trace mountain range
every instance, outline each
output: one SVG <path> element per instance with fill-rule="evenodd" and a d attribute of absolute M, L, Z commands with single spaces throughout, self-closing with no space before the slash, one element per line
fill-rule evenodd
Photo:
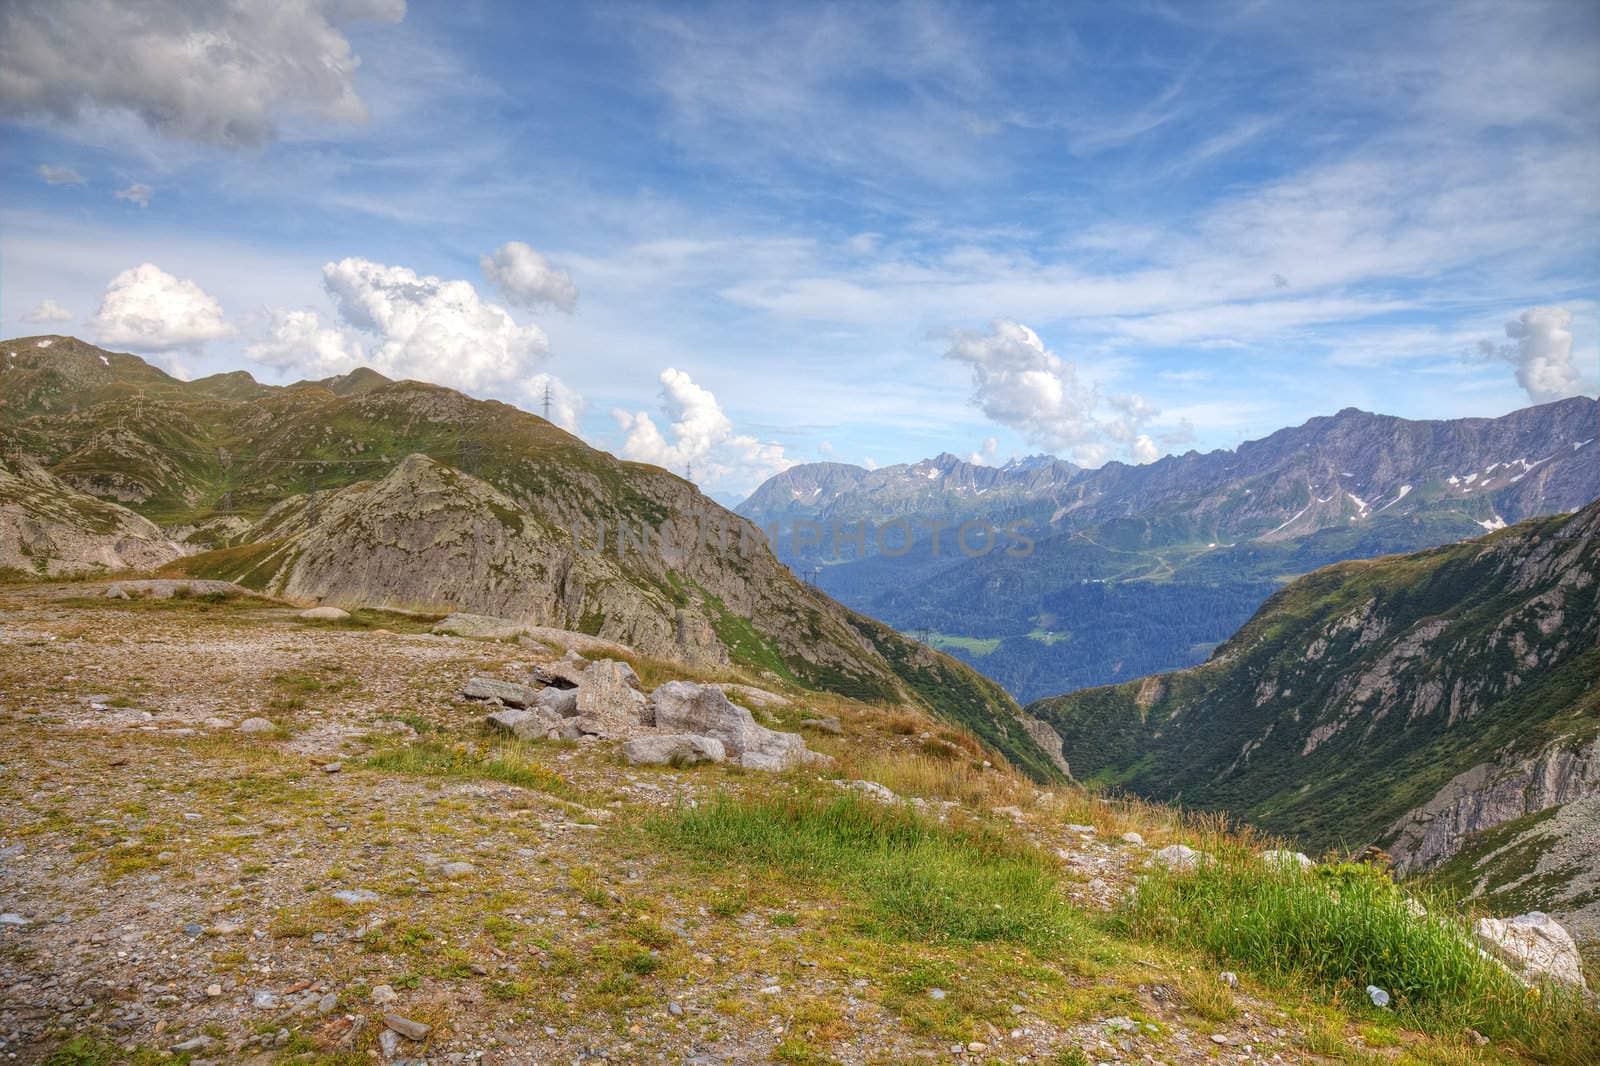
<path fill-rule="evenodd" d="M 1090 471 L 1042 456 L 993 468 L 950 456 L 873 470 L 836 463 L 799 465 L 768 480 L 737 508 L 739 514 L 772 531 L 777 556 L 840 600 L 966 659 L 1024 700 L 1197 664 L 1290 578 L 1338 561 L 1427 548 L 1484 533 L 1532 516 L 1573 510 L 1600 495 L 1596 400 L 1578 397 L 1494 417 L 1419 422 L 1347 409 L 1227 450 L 1171 456 L 1139 467 L 1114 462 Z M 986 553 L 981 526 L 1003 532 Z M 965 523 L 971 526 L 967 555 L 955 540 Z M 859 545 L 851 538 L 863 522 L 868 531 Z"/>
<path fill-rule="evenodd" d="M 487 613 L 613 639 L 652 655 L 711 669 L 730 662 L 805 687 L 882 703 L 916 705 L 967 728 L 1040 780 L 1061 778 L 1053 733 L 1028 719 L 1000 687 L 963 664 L 848 609 L 798 580 L 768 552 L 755 530 L 667 470 L 618 460 L 525 411 L 426 383 L 389 380 L 370 370 L 282 387 L 262 385 L 244 371 L 180 382 L 134 355 L 109 352 L 69 337 L 45 336 L 2 341 L 5 459 L 0 478 L 0 526 L 18 530 L 0 565 L 34 575 L 162 565 L 307 602 Z"/>

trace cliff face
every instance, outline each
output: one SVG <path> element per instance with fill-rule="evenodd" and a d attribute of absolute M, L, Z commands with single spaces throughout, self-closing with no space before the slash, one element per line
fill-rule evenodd
<path fill-rule="evenodd" d="M 1476 540 L 1411 555 L 1340 564 L 1290 583 L 1204 665 L 1189 670 L 1040 701 L 1027 708 L 1063 734 L 1066 757 L 1079 776 L 1122 785 L 1146 796 L 1227 810 L 1321 848 L 1392 844 L 1410 869 L 1436 862 L 1474 833 L 1585 794 L 1594 787 L 1594 739 L 1600 731 L 1600 616 L 1595 604 L 1600 569 L 1600 502 L 1570 516 L 1533 520 Z"/>
<path fill-rule="evenodd" d="M 1514 820 L 1600 793 L 1600 741 L 1575 744 L 1565 737 L 1533 757 L 1501 763 L 1483 762 L 1456 776 L 1429 801 L 1393 824 L 1382 836 L 1402 873 L 1428 868 L 1460 851 L 1470 837 Z"/>

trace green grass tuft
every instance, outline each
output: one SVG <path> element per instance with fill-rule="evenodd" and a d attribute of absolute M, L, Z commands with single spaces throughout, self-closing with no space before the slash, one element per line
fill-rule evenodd
<path fill-rule="evenodd" d="M 775 867 L 792 878 L 819 880 L 859 901 L 861 924 L 872 932 L 923 943 L 1011 942 L 1057 953 L 1088 936 L 1086 927 L 1061 893 L 1052 865 L 1041 853 L 984 829 L 941 826 L 913 813 L 850 797 L 831 798 L 807 793 L 791 797 L 738 800 L 727 797 L 654 820 L 648 828 L 660 837 L 711 863 Z"/>
<path fill-rule="evenodd" d="M 1270 868 L 1246 848 L 1213 842 L 1215 861 L 1191 873 L 1152 872 L 1119 914 L 1119 924 L 1135 936 L 1201 948 L 1223 962 L 1276 982 L 1310 985 L 1355 1012 L 1370 1011 L 1365 988 L 1372 984 L 1391 993 L 1393 1010 L 1401 1021 L 1435 1033 L 1459 1032 L 1469 1025 L 1496 1039 L 1515 1041 L 1536 1057 L 1551 1062 L 1575 1061 L 1578 1049 L 1600 1046 L 1600 1017 L 1573 995 L 1554 988 L 1526 988 L 1503 968 L 1480 954 L 1460 909 L 1443 899 L 1425 901 L 1426 913 L 1380 869 L 1350 864 L 1318 868 L 1313 872 Z"/>

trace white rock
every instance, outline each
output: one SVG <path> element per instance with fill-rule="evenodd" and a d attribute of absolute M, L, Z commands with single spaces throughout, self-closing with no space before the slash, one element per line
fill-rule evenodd
<path fill-rule="evenodd" d="M 1130 831 L 1123 834 L 1120 839 L 1124 842 L 1133 845 L 1144 845 L 1144 840 L 1139 833 Z"/>
<path fill-rule="evenodd" d="M 309 621 L 338 621 L 350 618 L 350 614 L 346 611 L 332 606 L 318 606 L 300 612 L 298 617 L 302 620 Z"/>
<path fill-rule="evenodd" d="M 1199 867 L 1208 858 L 1203 853 L 1182 844 L 1173 844 L 1153 852 L 1152 860 L 1176 872 L 1189 872 Z"/>
<path fill-rule="evenodd" d="M 269 720 L 258 717 L 251 717 L 241 722 L 237 728 L 239 732 L 250 734 L 270 733 L 276 730 L 277 726 Z"/>
<path fill-rule="evenodd" d="M 894 803 L 899 799 L 894 792 L 885 786 L 877 782 L 865 780 L 851 780 L 847 787 L 862 792 L 872 798 L 887 803 Z"/>
<path fill-rule="evenodd" d="M 1474 931 L 1480 945 L 1528 982 L 1551 981 L 1585 988 L 1581 960 L 1575 943 L 1569 932 L 1552 918 L 1542 912 L 1536 911 L 1507 919 L 1483 918 L 1474 923 Z"/>
<path fill-rule="evenodd" d="M 1314 864 L 1310 858 L 1302 853 L 1286 850 L 1275 849 L 1263 851 L 1259 857 L 1270 867 L 1277 869 L 1296 869 L 1303 870 L 1310 869 Z"/>
<path fill-rule="evenodd" d="M 745 768 L 776 771 L 791 769 L 805 764 L 805 740 L 797 734 L 778 732 L 757 724 L 748 710 L 735 704 L 717 687 L 672 680 L 652 691 L 646 716 L 658 729 L 710 737 L 721 741 L 729 758 Z"/>

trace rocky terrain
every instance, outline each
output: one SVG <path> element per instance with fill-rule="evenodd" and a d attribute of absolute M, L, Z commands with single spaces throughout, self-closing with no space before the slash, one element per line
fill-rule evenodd
<path fill-rule="evenodd" d="M 1571 511 L 1600 496 L 1600 462 L 1595 461 L 1600 409 L 1593 399 L 1579 397 L 1487 419 L 1412 421 L 1348 409 L 1225 451 L 1170 456 L 1141 467 L 1113 462 L 1093 471 L 1039 457 L 990 468 L 949 456 L 870 471 L 834 463 L 798 466 L 769 480 L 737 509 L 741 515 L 786 533 L 777 543 L 781 558 L 800 569 L 821 568 L 817 584 L 851 606 L 927 639 L 972 663 L 1025 700 L 1195 664 L 1240 626 L 1288 578 L 1334 562 L 1416 550 L 1472 537 L 1529 517 Z M 969 559 L 955 540 L 968 521 L 1004 530 L 1020 521 L 1030 546 L 1002 531 L 993 550 Z M 891 524 L 883 552 L 870 532 L 860 553 L 847 536 L 862 521 L 874 529 Z M 792 534 L 804 522 L 815 522 L 821 531 L 812 547 Z M 968 541 L 980 551 L 986 540 L 974 531 Z"/>
<path fill-rule="evenodd" d="M 916 704 L 886 708 L 735 673 L 706 674 L 590 637 L 480 618 L 295 607 L 220 585 L 170 580 L 0 586 L 0 1056 L 16 1062 L 889 1063 L 914 1061 L 1038 1063 L 1528 1062 L 1515 1040 L 1412 1030 L 1390 1010 L 1334 1005 L 1126 930 L 1116 915 L 1140 871 L 1211 844 L 1171 811 L 1103 802 L 1072 788 L 1041 789 L 984 758 L 973 737 L 935 722 Z M 997 832 L 1054 865 L 1072 939 L 1045 948 L 883 929 L 863 899 L 830 880 L 738 858 L 709 862 L 673 843 L 672 827 L 725 801 L 789 803 L 820 794 L 914 814 L 952 832 Z M 722 761 L 629 753 L 635 740 L 720 735 Z M 778 744 L 826 757 L 764 764 L 751 753 Z M 574 739 L 520 739 L 535 718 Z"/>
<path fill-rule="evenodd" d="M 1557 843 L 1558 811 L 1600 793 L 1600 657 L 1596 584 L 1600 569 L 1600 502 L 1569 516 L 1532 520 L 1473 541 L 1412 555 L 1340 564 L 1296 581 L 1276 596 L 1202 667 L 1037 702 L 1029 710 L 1061 732 L 1074 772 L 1086 779 L 1115 782 L 1146 796 L 1225 810 L 1323 849 L 1375 843 L 1390 851 L 1402 872 L 1426 871 L 1466 848 L 1486 863 L 1488 832 L 1536 818 L 1543 844 L 1491 845 L 1495 870 L 1478 878 L 1456 869 L 1462 886 L 1478 893 L 1514 886 L 1531 905 L 1554 911 L 1594 938 L 1594 851 Z M 1579 816 L 1572 812 L 1576 839 L 1590 839 L 1591 819 Z"/>
<path fill-rule="evenodd" d="M 529 413 L 421 382 L 392 382 L 370 371 L 287 387 L 262 386 L 242 372 L 188 382 L 174 380 L 135 356 L 107 352 L 66 336 L 0 341 L 8 390 L 6 418 L 13 455 L 45 472 L 30 477 L 30 574 L 97 570 L 107 565 L 107 541 L 130 553 L 127 563 L 146 567 L 181 554 L 171 573 L 231 581 L 303 602 L 473 612 L 585 633 L 698 666 L 746 666 L 767 677 L 868 699 L 919 702 L 949 721 L 960 722 L 1041 780 L 1061 779 L 1060 757 L 1040 745 L 1041 733 L 1002 689 L 963 665 L 844 607 L 799 580 L 772 556 L 755 529 L 664 469 L 616 460 Z M 98 522 L 114 522 L 97 542 L 83 537 L 81 511 L 92 496 Z M 156 539 L 148 543 L 116 531 L 124 526 Z"/>

